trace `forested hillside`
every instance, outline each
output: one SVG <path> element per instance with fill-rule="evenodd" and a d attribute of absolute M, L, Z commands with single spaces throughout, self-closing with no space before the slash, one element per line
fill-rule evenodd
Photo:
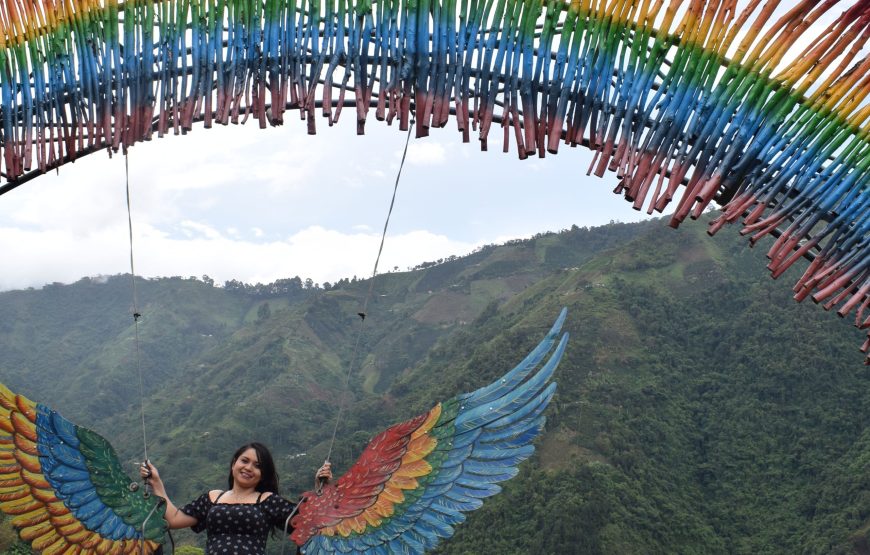
<path fill-rule="evenodd" d="M 363 329 L 358 362 L 347 394 L 342 386 L 361 323 L 358 315 L 370 282 L 352 280 L 320 285 L 296 278 L 262 286 L 229 282 L 218 288 L 208 277 L 139 280 L 139 345 L 144 393 L 140 403 L 130 276 L 84 279 L 74 284 L 0 293 L 0 382 L 109 437 L 132 472 L 143 455 L 142 406 L 150 458 L 160 467 L 177 502 L 224 483 L 229 456 L 240 443 L 256 439 L 270 444 L 277 458 L 286 496 L 309 488 L 312 474 L 325 456 L 342 395 L 349 399 L 332 458 L 339 472 L 347 469 L 371 435 L 459 393 L 473 390 L 511 368 L 538 342 L 563 306 L 568 308 L 569 347 L 555 378 L 560 385 L 537 453 L 503 492 L 475 511 L 439 551 L 446 554 L 579 553 L 869 553 L 870 507 L 870 378 L 857 349 L 861 333 L 814 306 L 793 303 L 787 283 L 776 283 L 758 270 L 764 249 L 751 250 L 732 232 L 708 239 L 700 223 L 675 231 L 655 222 L 575 229 L 482 249 L 468 256 L 423 264 L 415 270 L 377 276 Z M 199 542 L 194 535 L 180 534 L 179 543 Z"/>

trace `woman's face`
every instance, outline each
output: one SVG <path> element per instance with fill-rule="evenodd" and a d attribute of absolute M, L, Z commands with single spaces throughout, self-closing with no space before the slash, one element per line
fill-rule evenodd
<path fill-rule="evenodd" d="M 234 482 L 234 486 L 242 488 L 255 488 L 260 481 L 261 477 L 259 458 L 255 449 L 249 448 L 242 453 L 235 461 L 232 466 L 232 473 Z"/>

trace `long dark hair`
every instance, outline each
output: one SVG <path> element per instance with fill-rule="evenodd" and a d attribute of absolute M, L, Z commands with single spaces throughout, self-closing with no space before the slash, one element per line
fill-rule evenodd
<path fill-rule="evenodd" d="M 271 453 L 266 446 L 258 442 L 251 442 L 240 447 L 234 454 L 231 461 L 228 482 L 228 489 L 232 489 L 234 484 L 232 468 L 236 461 L 243 453 L 249 449 L 254 449 L 257 454 L 261 476 L 260 482 L 256 485 L 255 490 L 259 492 L 271 492 L 275 494 L 279 494 L 279 479 Z"/>

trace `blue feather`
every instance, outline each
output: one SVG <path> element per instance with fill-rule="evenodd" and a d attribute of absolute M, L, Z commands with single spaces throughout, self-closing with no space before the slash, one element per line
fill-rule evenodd
<path fill-rule="evenodd" d="M 466 406 L 471 407 L 486 403 L 503 395 L 504 391 L 513 389 L 518 384 L 533 370 L 550 349 L 567 316 L 567 309 L 563 308 L 553 326 L 546 336 L 524 360 L 502 378 L 494 383 L 469 394 L 458 397 L 466 402 Z"/>
<path fill-rule="evenodd" d="M 437 502 L 446 506 L 455 511 L 469 512 L 477 509 L 482 506 L 483 502 L 481 499 L 463 497 L 461 500 L 453 499 L 450 492 L 446 492 Z"/>
<path fill-rule="evenodd" d="M 415 555 L 421 551 L 414 552 L 410 551 L 408 546 L 405 542 L 404 544 L 404 540 L 401 536 L 397 538 L 390 541 L 389 544 L 390 552 L 397 555 Z"/>
<path fill-rule="evenodd" d="M 52 428 L 59 439 L 73 448 L 78 448 L 80 443 L 76 431 L 76 426 L 54 411 L 50 411 Z"/>
<path fill-rule="evenodd" d="M 490 423 L 485 426 L 485 430 L 496 430 L 522 421 L 528 417 L 534 418 L 544 410 L 550 401 L 556 389 L 556 384 L 552 383 L 542 392 L 515 413 L 506 415 L 500 419 Z"/>
<path fill-rule="evenodd" d="M 425 543 L 421 541 L 422 538 L 417 534 L 414 533 L 409 530 L 406 530 L 399 535 L 398 540 L 402 542 L 407 553 L 422 553 L 426 547 Z"/>
<path fill-rule="evenodd" d="M 438 496 L 442 495 L 449 491 L 452 486 L 452 482 L 444 482 L 446 483 L 434 484 L 427 484 L 424 494 L 421 497 L 421 499 L 431 499 Z"/>
<path fill-rule="evenodd" d="M 68 482 L 87 482 L 92 487 L 90 484 L 90 474 L 87 470 L 83 470 L 76 468 L 72 468 L 63 464 L 56 464 L 50 471 L 51 480 L 59 480 L 63 483 Z"/>
<path fill-rule="evenodd" d="M 483 503 L 482 499 L 476 498 L 471 498 L 460 494 L 456 492 L 450 491 L 445 494 L 444 499 L 444 503 L 449 502 L 454 504 L 458 507 L 463 507 L 459 509 L 466 512 L 474 510 L 480 507 Z"/>
<path fill-rule="evenodd" d="M 458 434 L 473 428 L 486 425 L 508 415 L 522 407 L 541 390 L 549 379 L 564 352 L 568 334 L 564 335 L 552 357 L 540 371 L 520 386 L 498 399 L 473 409 L 461 412 L 456 419 L 455 424 Z"/>
<path fill-rule="evenodd" d="M 477 428 L 464 433 L 463 433 L 451 439 L 451 446 L 453 449 L 457 449 L 465 447 L 471 444 L 478 439 L 483 432 L 483 428 Z"/>
<path fill-rule="evenodd" d="M 448 504 L 443 503 L 440 499 L 434 501 L 430 506 L 431 511 L 426 513 L 427 515 L 431 515 L 443 523 L 453 527 L 464 522 L 466 518 L 464 514 Z"/>
<path fill-rule="evenodd" d="M 454 465 L 447 468 L 442 467 L 439 471 L 437 475 L 432 481 L 427 484 L 430 486 L 437 486 L 445 483 L 450 484 L 454 483 L 463 473 L 462 465 Z"/>
<path fill-rule="evenodd" d="M 444 516 L 439 513 L 434 514 L 431 512 L 424 512 L 420 518 L 421 522 L 430 525 L 433 530 L 433 534 L 443 537 L 451 537 L 454 533 L 454 529 L 449 523 L 444 521 Z"/>
<path fill-rule="evenodd" d="M 95 500 L 99 501 L 98 495 L 95 489 L 89 489 L 74 493 L 74 494 L 64 500 L 66 505 L 72 509 L 77 509 L 87 505 Z M 75 510 L 76 516 L 78 513 Z"/>
<path fill-rule="evenodd" d="M 59 484 L 59 486 L 55 490 L 65 496 L 72 495 L 83 491 L 93 490 L 93 484 L 88 480 L 80 480 L 78 481 L 64 482 Z"/>
<path fill-rule="evenodd" d="M 545 423 L 546 419 L 543 415 L 538 414 L 532 418 L 513 423 L 499 428 L 489 429 L 484 428 L 484 431 L 479 440 L 484 443 L 493 443 L 505 440 L 513 441 L 519 438 L 527 438 L 530 434 L 531 436 L 527 441 L 529 442 L 539 434 Z"/>
<path fill-rule="evenodd" d="M 492 481 L 499 482 L 507 480 L 514 477 L 518 472 L 518 467 L 510 467 L 506 468 L 484 463 L 480 463 L 477 461 L 470 461 L 464 465 L 466 475 L 469 474 L 480 476 L 495 477 Z M 477 466 L 472 466 L 473 463 Z"/>
<path fill-rule="evenodd" d="M 471 456 L 474 448 L 474 444 L 470 444 L 459 448 L 455 448 L 450 451 L 446 459 L 442 462 L 440 467 L 442 470 L 446 470 L 458 465 Z"/>
<path fill-rule="evenodd" d="M 456 480 L 456 490 L 472 497 L 481 498 L 488 497 L 496 494 L 501 491 L 501 487 L 495 484 L 481 482 L 473 479 L 468 476 L 463 476 Z"/>
<path fill-rule="evenodd" d="M 490 460 L 503 464 L 507 461 L 518 461 L 514 465 L 532 455 L 534 451 L 534 446 L 530 445 L 514 448 L 509 448 L 491 447 L 485 444 L 475 446 L 472 458 Z"/>
<path fill-rule="evenodd" d="M 508 435 L 491 440 L 488 439 L 479 443 L 482 445 L 503 448 L 512 448 L 525 446 L 531 444 L 538 435 L 543 427 L 544 421 L 539 421 L 533 427 L 515 432 L 513 436 Z"/>
<path fill-rule="evenodd" d="M 469 394 L 458 396 L 459 409 L 453 419 L 444 418 L 432 432 L 439 440 L 431 459 L 434 474 L 420 481 L 424 489 L 414 501 L 401 505 L 403 513 L 394 515 L 377 528 L 367 528 L 363 534 L 351 534 L 348 538 L 315 536 L 302 549 L 306 555 L 353 553 L 360 555 L 385 555 L 420 554 L 435 547 L 441 539 L 453 536 L 456 526 L 464 521 L 467 513 L 481 507 L 484 499 L 501 492 L 500 483 L 517 475 L 519 463 L 534 452 L 533 440 L 539 435 L 546 421 L 543 413 L 554 395 L 556 384 L 549 381 L 565 350 L 568 337 L 564 333 L 557 345 L 556 340 L 566 316 L 564 309 L 547 335 L 524 360 L 498 381 Z M 535 370 L 549 354 L 548 360 L 539 368 Z"/>
<path fill-rule="evenodd" d="M 330 542 L 329 546 L 337 552 L 344 553 L 352 553 L 353 549 L 348 543 L 347 538 L 340 537 L 336 537 L 335 541 Z"/>
<path fill-rule="evenodd" d="M 51 445 L 50 450 L 52 456 L 63 463 L 64 465 L 84 470 L 88 470 L 84 458 L 78 450 L 64 443 L 58 443 Z"/>

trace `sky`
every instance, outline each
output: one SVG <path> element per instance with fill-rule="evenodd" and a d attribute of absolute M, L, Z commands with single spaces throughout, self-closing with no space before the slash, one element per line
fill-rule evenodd
<path fill-rule="evenodd" d="M 206 129 L 200 124 L 185 136 L 170 136 L 135 145 L 127 157 L 132 204 L 133 250 L 137 276 L 209 276 L 219 284 L 231 279 L 257 284 L 295 276 L 321 283 L 354 276 L 371 277 L 407 134 L 369 116 L 365 136 L 356 136 L 355 112 L 347 109 L 333 128 L 319 118 L 317 135 L 309 135 L 297 112 L 288 112 L 284 127 L 259 129 L 255 123 Z M 502 153 L 500 128 L 490 132 L 490 151 L 482 152 L 476 138 L 464 145 L 452 119 L 445 129 L 432 129 L 429 138 L 411 139 L 378 271 L 402 270 L 447 256 L 467 254 L 480 246 L 577 226 L 597 226 L 613 221 L 634 221 L 648 217 L 611 192 L 617 181 L 611 173 L 601 178 L 587 176 L 591 152 L 561 145 L 559 154 L 519 161 L 513 144 L 509 153 Z M 0 245 L 4 271 L 0 273 L 0 291 L 130 272 L 130 244 L 125 196 L 125 156 L 100 151 L 0 196 Z M 822 29 L 841 13 L 833 9 L 816 23 Z M 795 45 L 794 54 L 804 50 L 814 32 L 805 34 Z M 787 0 L 778 8 L 771 22 L 795 4 Z M 793 61 L 786 55 L 783 68 Z"/>
<path fill-rule="evenodd" d="M 364 136 L 357 136 L 353 112 L 346 112 L 335 126 L 327 127 L 323 119 L 316 135 L 308 135 L 304 124 L 292 112 L 283 127 L 259 129 L 256 123 L 205 129 L 200 125 L 187 135 L 166 137 L 133 146 L 128 157 L 135 273 L 146 277 L 207 275 L 219 283 L 232 279 L 257 284 L 295 276 L 321 283 L 354 276 L 371 277 L 408 133 L 371 117 Z M 519 161 L 515 149 L 503 154 L 500 131 L 490 134 L 490 150 L 482 153 L 477 140 L 464 144 L 455 127 L 446 127 L 418 140 L 411 136 L 379 267 L 379 273 L 470 252 L 478 247 L 543 232 L 647 218 L 611 191 L 617 182 L 611 174 L 602 179 L 585 175 L 592 155 L 584 149 L 561 146 L 559 154 Z M 124 155 L 97 152 L 0 196 L 0 248 L 4 261 L 0 290 L 40 287 L 51 282 L 71 283 L 83 277 L 130 273 L 130 240 L 126 204 Z"/>

